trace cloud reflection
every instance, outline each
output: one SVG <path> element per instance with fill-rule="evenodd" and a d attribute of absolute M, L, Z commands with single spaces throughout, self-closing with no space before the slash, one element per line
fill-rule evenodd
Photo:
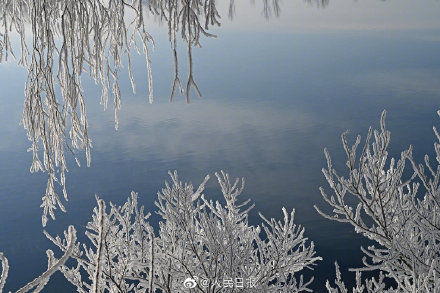
<path fill-rule="evenodd" d="M 116 134 L 111 127 L 111 120 L 98 116 L 89 123 L 93 125 L 94 149 L 104 153 L 120 153 L 124 158 L 141 159 L 147 160 L 152 157 L 165 161 L 170 161 L 189 156 L 195 162 L 209 162 L 213 157 L 222 156 L 223 161 L 235 161 L 239 160 L 245 164 L 247 160 L 252 163 L 256 159 L 273 163 L 283 163 L 285 154 L 296 150 L 294 145 L 289 145 L 286 139 L 287 133 L 307 133 L 308 129 L 314 126 L 315 119 L 310 115 L 294 109 L 281 110 L 257 104 L 242 104 L 226 102 L 220 100 L 205 99 L 201 102 L 185 106 L 178 103 L 146 105 L 143 99 L 127 99 L 121 112 L 121 122 L 120 129 Z"/>

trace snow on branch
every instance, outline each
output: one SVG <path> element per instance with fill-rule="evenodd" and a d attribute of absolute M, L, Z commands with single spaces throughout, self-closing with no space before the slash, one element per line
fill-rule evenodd
<path fill-rule="evenodd" d="M 0 280 L 0 292 L 2 292 L 4 286 L 8 275 L 9 270 L 9 266 L 7 258 L 0 252 L 0 259 L 2 267 L 2 272 Z"/>
<path fill-rule="evenodd" d="M 28 292 L 34 288 L 33 292 L 40 292 L 48 282 L 51 276 L 62 267 L 69 258 L 70 258 L 74 251 L 76 240 L 76 231 L 73 226 L 69 226 L 68 230 L 65 234 L 66 238 L 64 241 L 65 245 L 64 253 L 61 258 L 57 260 L 54 256 L 52 250 L 47 250 L 46 253 L 48 257 L 48 269 L 43 273 L 32 281 L 27 284 L 15 292 L 20 293 Z M 0 252 L 0 258 L 3 268 L 1 277 L 0 282 L 0 292 L 2 292 L 4 286 L 7 278 L 9 268 L 7 258 Z"/>
<path fill-rule="evenodd" d="M 86 235 L 89 239 L 89 244 L 76 243 L 70 256 L 77 263 L 72 267 L 63 264 L 59 269 L 70 283 L 76 287 L 78 292 L 153 292 L 157 289 L 169 293 L 182 291 L 186 278 L 194 278 L 197 290 L 201 292 L 218 292 L 222 289 L 218 282 L 225 278 L 236 278 L 254 280 L 249 292 L 270 292 L 275 289 L 281 292 L 291 292 L 310 291 L 307 287 L 313 279 L 305 282 L 300 274 L 306 268 L 310 268 L 322 258 L 315 256 L 314 245 L 304 237 L 304 229 L 293 223 L 293 211 L 289 213 L 283 208 L 283 221 L 268 220 L 261 215 L 266 224 L 254 226 L 248 224 L 249 200 L 238 203 L 238 198 L 243 190 L 243 184 L 239 187 L 237 179 L 232 184 L 227 173 L 216 174 L 218 178 L 226 204 L 208 201 L 203 194 L 204 187 L 210 176 L 207 176 L 196 190 L 191 183 L 184 183 L 180 181 L 176 172 L 170 173 L 171 180 L 158 194 L 156 204 L 161 218 L 157 235 L 148 221 L 150 214 L 144 214 L 144 208 L 138 206 L 138 194 L 133 192 L 122 206 L 116 206 L 110 203 L 110 210 L 106 211 L 104 200 L 97 198 L 98 207 L 94 209 L 92 220 L 88 223 Z M 58 237 L 54 238 L 46 233 L 47 237 L 63 251 L 67 250 L 66 244 Z"/>
<path fill-rule="evenodd" d="M 358 136 L 351 147 L 347 141 L 347 131 L 341 137 L 347 159 L 346 163 L 347 171 L 346 176 L 342 176 L 333 168 L 331 158 L 327 150 L 324 151 L 327 161 L 327 168 L 322 170 L 331 190 L 331 195 L 321 187 L 320 190 L 323 198 L 331 208 L 331 212 L 325 212 L 315 205 L 315 209 L 324 217 L 332 220 L 351 224 L 357 232 L 375 243 L 366 248 L 361 248 L 365 256 L 363 260 L 364 266 L 356 271 L 379 271 L 395 281 L 399 292 L 430 292 L 440 286 L 438 275 L 440 271 L 440 220 L 438 216 L 440 209 L 440 188 L 439 184 L 440 172 L 440 146 L 438 142 L 434 144 L 437 166 L 433 166 L 425 155 L 425 165 L 417 164 L 412 154 L 412 146 L 401 152 L 400 159 L 389 158 L 388 151 L 390 140 L 390 132 L 386 129 L 385 118 L 387 112 L 383 111 L 380 121 L 380 130 L 369 130 L 363 148 L 358 152 L 362 137 Z M 369 280 L 365 285 L 369 292 L 382 292 L 380 281 Z M 338 273 L 336 282 L 341 292 L 345 292 L 339 280 Z M 406 161 L 410 161 L 410 169 L 407 168 Z M 440 138 L 434 128 L 437 138 Z"/>
<path fill-rule="evenodd" d="M 19 63 L 25 65 L 28 71 L 28 76 L 25 86 L 25 99 L 22 119 L 22 123 L 32 144 L 29 150 L 33 152 L 33 160 L 30 172 L 44 171 L 48 173 L 48 181 L 42 204 L 43 211 L 42 224 L 46 225 L 49 216 L 55 218 L 54 210 L 58 208 L 65 210 L 55 186 L 56 182 L 61 186 L 64 199 L 67 200 L 65 173 L 67 171 L 65 150 L 72 152 L 79 166 L 79 162 L 74 151 L 85 149 L 88 166 L 91 160 L 90 151 L 92 144 L 88 134 L 88 129 L 85 99 L 82 86 L 82 76 L 85 71 L 102 87 L 101 102 L 106 109 L 110 87 L 114 97 L 115 117 L 115 127 L 118 128 L 118 111 L 121 105 L 118 72 L 122 66 L 122 57 L 126 56 L 130 63 L 130 53 L 132 48 L 138 48 L 137 40 L 141 41 L 144 52 L 148 57 L 148 47 L 152 40 L 151 36 L 147 33 L 143 17 L 142 1 L 132 1 L 131 5 L 119 0 L 99 1 L 67 1 L 43 0 L 39 1 L 21 0 L 5 0 L 0 6 L 0 21 L 3 25 L 0 32 L 4 40 L 0 44 L 0 53 L 13 54 L 8 31 L 12 28 L 18 33 L 21 41 L 22 54 Z M 32 40 L 31 44 L 26 43 L 26 30 L 30 27 Z M 132 23 L 127 26 L 127 10 L 133 11 Z M 131 65 L 128 73 L 132 81 Z M 151 86 L 151 74 L 149 74 L 149 83 Z M 149 58 L 146 66 L 150 68 Z"/>

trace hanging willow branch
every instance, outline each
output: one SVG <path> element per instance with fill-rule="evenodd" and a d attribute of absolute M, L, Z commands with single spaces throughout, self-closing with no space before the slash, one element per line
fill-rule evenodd
<path fill-rule="evenodd" d="M 174 57 L 175 73 L 170 100 L 172 100 L 177 86 L 184 93 L 179 77 L 177 47 L 177 38 L 178 34 L 187 44 L 189 71 L 186 86 L 186 101 L 190 102 L 190 91 L 193 87 L 200 98 L 201 93 L 195 81 L 193 72 L 192 47 L 200 45 L 200 36 L 215 37 L 207 31 L 210 25 L 220 25 L 220 17 L 214 0 L 156 0 L 147 2 L 140 0 L 123 1 L 119 0 L 38 0 L 4 0 L 0 5 L 0 62 L 8 60 L 9 56 L 15 57 L 11 44 L 11 31 L 19 36 L 21 52 L 19 63 L 27 68 L 28 75 L 25 87 L 25 99 L 23 113 L 21 122 L 31 143 L 29 150 L 33 152 L 33 157 L 30 172 L 42 171 L 48 174 L 46 190 L 42 198 L 42 223 L 45 227 L 49 217 L 55 219 L 56 208 L 66 211 L 56 186 L 61 187 L 64 200 L 67 201 L 66 178 L 67 166 L 65 154 L 66 150 L 72 154 L 79 166 L 80 164 L 75 152 L 85 150 L 87 166 L 90 166 L 92 142 L 88 133 L 88 128 L 85 98 L 83 94 L 82 79 L 83 73 L 88 74 L 102 89 L 100 101 L 105 110 L 108 106 L 109 95 L 113 98 L 115 122 L 115 130 L 119 126 L 118 112 L 121 108 L 121 92 L 119 82 L 119 72 L 123 64 L 123 58 L 127 58 L 128 72 L 133 92 L 136 91 L 132 69 L 131 53 L 133 49 L 145 56 L 148 76 L 149 102 L 153 103 L 153 90 L 150 49 L 154 44 L 145 22 L 147 14 L 156 15 L 167 21 Z M 31 42 L 26 43 L 26 34 L 31 31 Z M 265 9 L 271 8 L 265 4 Z"/>

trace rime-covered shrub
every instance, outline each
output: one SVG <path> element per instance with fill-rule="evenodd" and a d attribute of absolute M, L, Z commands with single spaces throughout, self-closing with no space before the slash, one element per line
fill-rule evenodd
<path fill-rule="evenodd" d="M 237 282 L 241 280 L 243 292 L 273 292 L 277 290 L 284 292 L 297 292 L 306 290 L 312 279 L 305 282 L 300 273 L 306 268 L 310 268 L 321 258 L 315 255 L 313 242 L 308 242 L 304 235 L 304 228 L 293 223 L 294 211 L 288 212 L 283 208 L 283 220 L 267 219 L 261 215 L 263 221 L 262 225 L 253 226 L 248 223 L 249 201 L 239 202 L 238 198 L 243 190 L 244 182 L 237 179 L 232 183 L 227 173 L 216 174 L 226 204 L 206 199 L 202 193 L 208 176 L 195 191 L 191 184 L 179 182 L 176 172 L 170 174 L 171 180 L 158 194 L 156 204 L 161 220 L 156 234 L 148 221 L 149 214 L 145 215 L 143 208 L 138 206 L 137 194 L 133 192 L 124 205 L 118 207 L 111 204 L 108 209 L 102 199 L 97 199 L 99 205 L 94 210 L 92 221 L 88 223 L 86 234 L 90 241 L 90 245 L 76 243 L 71 256 L 76 262 L 76 266 L 61 265 L 60 270 L 69 282 L 76 286 L 78 292 L 152 292 L 156 289 L 166 292 L 178 292 L 188 288 L 193 288 L 194 292 L 228 292 L 240 288 Z M 46 234 L 62 251 L 67 251 L 67 245 L 58 237 L 54 238 Z M 188 278 L 194 282 L 191 287 L 185 287 Z M 231 280 L 230 287 L 224 280 Z"/>
<path fill-rule="evenodd" d="M 248 223 L 248 212 L 254 207 L 247 201 L 238 201 L 245 185 L 243 180 L 230 181 L 229 175 L 222 171 L 217 177 L 225 204 L 206 199 L 203 192 L 208 175 L 195 191 L 192 184 L 179 181 L 177 172 L 170 173 L 171 179 L 157 195 L 156 204 L 160 218 L 158 232 L 154 230 L 148 221 L 150 214 L 145 214 L 144 207 L 139 207 L 137 193 L 133 192 L 122 206 L 108 205 L 97 197 L 97 207 L 94 208 L 92 218 L 86 227 L 87 242 L 81 243 L 76 240 L 76 230 L 71 225 L 62 237 L 45 234 L 64 254 L 59 260 L 55 259 L 52 251 L 48 249 L 48 270 L 40 276 L 22 288 L 19 292 L 26 292 L 34 289 L 36 293 L 44 287 L 53 273 L 59 270 L 70 283 L 75 286 L 78 292 L 157 292 L 181 292 L 182 290 L 204 292 L 226 292 L 240 290 L 244 292 L 290 292 L 310 291 L 307 287 L 313 280 L 304 281 L 302 275 L 303 269 L 310 268 L 321 258 L 315 255 L 314 244 L 304 237 L 304 228 L 294 224 L 294 210 L 289 212 L 283 207 L 282 212 L 283 220 L 267 219 L 260 214 L 263 221 L 262 225 L 253 226 Z M 0 253 L 3 271 L 0 281 L 0 293 L 6 280 L 9 268 L 7 259 Z"/>
<path fill-rule="evenodd" d="M 346 139 L 346 132 L 342 136 L 342 141 L 347 157 L 347 176 L 340 176 L 333 167 L 329 153 L 325 150 L 328 166 L 323 172 L 331 190 L 331 196 L 321 187 L 321 193 L 324 199 L 332 209 L 331 212 L 324 212 L 315 206 L 318 212 L 326 218 L 336 221 L 351 224 L 356 231 L 376 243 L 366 248 L 362 248 L 364 255 L 364 267 L 356 270 L 380 271 L 383 275 L 377 280 L 367 280 L 365 287 L 368 292 L 380 292 L 384 290 L 383 276 L 390 278 L 395 282 L 397 292 L 431 292 L 440 287 L 439 273 L 440 269 L 440 146 L 439 142 L 434 142 L 436 158 L 434 165 L 425 155 L 424 165 L 415 163 L 412 153 L 412 147 L 402 152 L 399 159 L 388 158 L 388 148 L 390 141 L 390 133 L 385 126 L 385 111 L 383 111 L 380 123 L 380 130 L 369 130 L 365 143 L 360 152 L 356 151 L 362 139 L 359 135 L 351 148 Z M 346 292 L 345 286 L 341 280 L 339 270 L 337 270 L 336 288 L 332 289 L 328 282 L 327 287 L 333 292 Z M 357 292 L 362 292 L 359 275 Z M 438 141 L 440 141 L 440 136 L 434 126 L 434 131 Z M 408 168 L 410 172 L 406 179 L 404 175 Z M 395 292 L 392 287 L 389 292 Z"/>

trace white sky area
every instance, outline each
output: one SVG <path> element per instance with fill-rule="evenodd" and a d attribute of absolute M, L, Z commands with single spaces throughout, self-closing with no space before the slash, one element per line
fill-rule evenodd
<path fill-rule="evenodd" d="M 229 0 L 217 1 L 222 20 L 222 29 L 228 29 L 240 31 L 278 31 L 282 33 L 291 32 L 301 32 L 331 30 L 340 31 L 373 30 L 385 30 L 440 29 L 440 0 L 388 0 L 384 1 L 378 0 L 330 0 L 327 8 L 319 7 L 314 3 L 307 3 L 302 0 L 280 0 L 281 14 L 279 18 L 272 17 L 269 21 L 265 20 L 262 11 L 262 0 L 255 0 L 255 5 L 252 5 L 250 0 L 236 0 L 235 18 L 232 22 L 226 17 Z"/>

